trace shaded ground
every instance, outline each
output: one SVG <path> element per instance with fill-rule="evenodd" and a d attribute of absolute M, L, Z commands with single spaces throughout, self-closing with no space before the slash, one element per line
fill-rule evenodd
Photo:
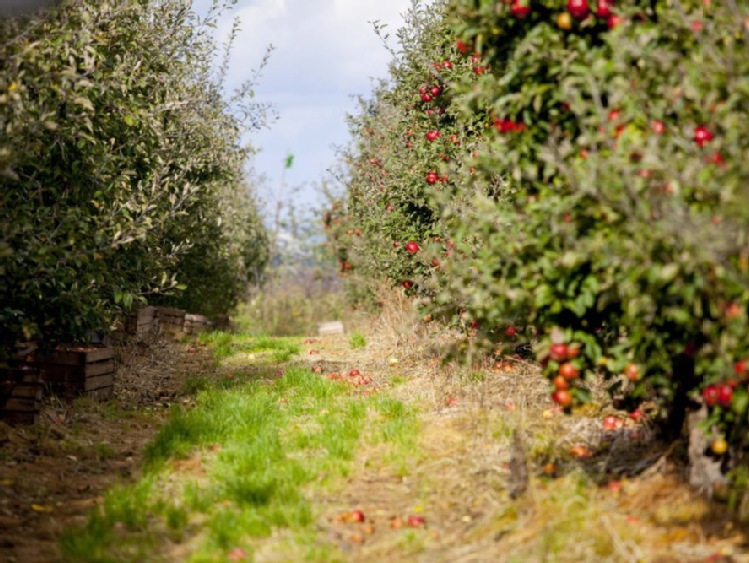
<path fill-rule="evenodd" d="M 143 447 L 150 440 L 172 402 L 181 400 L 186 384 L 197 374 L 212 370 L 213 363 L 202 348 L 188 354 L 186 345 L 159 341 L 119 348 L 114 400 L 101 404 L 81 399 L 69 405 L 53 399 L 45 400 L 40 423 L 34 426 L 12 428 L 0 422 L 0 561 L 45 562 L 59 560 L 58 538 L 66 528 L 82 524 L 105 490 L 117 482 L 128 481 L 138 472 Z"/>

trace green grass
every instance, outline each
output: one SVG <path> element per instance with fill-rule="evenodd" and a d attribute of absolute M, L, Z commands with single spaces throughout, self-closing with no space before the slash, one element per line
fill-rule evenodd
<path fill-rule="evenodd" d="M 350 347 L 353 349 L 359 348 L 363 348 L 367 345 L 364 336 L 358 332 L 354 332 L 350 338 Z"/>
<path fill-rule="evenodd" d="M 416 447 L 417 415 L 396 400 L 379 396 L 363 397 L 352 396 L 347 385 L 312 374 L 307 366 L 286 365 L 283 377 L 271 379 L 244 378 L 229 385 L 196 376 L 189 385 L 196 391 L 194 408 L 173 407 L 168 420 L 145 450 L 143 475 L 135 484 L 114 488 L 106 495 L 102 508 L 91 516 L 87 526 L 67 532 L 61 545 L 66 560 L 75 562 L 156 560 L 170 557 L 162 551 L 169 542 L 190 542 L 191 561 L 222 561 L 232 549 L 243 548 L 250 558 L 259 541 L 270 536 L 275 529 L 286 530 L 294 559 L 330 561 L 343 559 L 334 546 L 316 533 L 314 508 L 304 494 L 308 487 L 341 487 L 349 474 L 364 430 L 369 438 L 392 445 L 393 461 L 406 466 L 405 457 Z M 260 362 L 266 371 L 274 371 L 279 358 L 289 359 L 298 352 L 297 340 L 213 333 L 203 337 L 219 360 L 232 362 L 247 353 L 260 354 Z M 189 460 L 182 463 L 201 470 L 178 470 L 178 460 Z"/>

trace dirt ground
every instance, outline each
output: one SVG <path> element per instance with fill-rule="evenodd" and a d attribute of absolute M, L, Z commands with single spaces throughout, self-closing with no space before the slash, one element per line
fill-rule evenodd
<path fill-rule="evenodd" d="M 192 348 L 193 353 L 188 353 L 188 346 L 164 340 L 153 340 L 146 342 L 125 344 L 116 347 L 117 357 L 114 397 L 109 402 L 97 403 L 83 398 L 67 404 L 51 397 L 46 399 L 37 425 L 12 427 L 0 422 L 0 562 L 51 562 L 60 560 L 58 544 L 63 530 L 84 522 L 92 508 L 100 502 L 103 493 L 116 483 L 129 481 L 138 471 L 144 447 L 159 427 L 169 408 L 176 401 L 190 401 L 184 395 L 185 384 L 191 376 L 213 370 L 213 364 L 204 348 Z"/>

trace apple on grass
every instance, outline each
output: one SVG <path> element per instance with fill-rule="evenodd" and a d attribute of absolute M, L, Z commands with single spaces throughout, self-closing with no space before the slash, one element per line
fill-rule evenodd
<path fill-rule="evenodd" d="M 417 515 L 410 515 L 407 520 L 408 527 L 416 528 L 425 527 L 425 520 L 423 516 Z"/>

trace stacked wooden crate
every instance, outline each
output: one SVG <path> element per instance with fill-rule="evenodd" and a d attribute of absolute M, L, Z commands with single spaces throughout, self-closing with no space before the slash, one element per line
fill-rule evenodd
<path fill-rule="evenodd" d="M 195 336 L 209 328 L 209 319 L 203 315 L 191 314 L 186 314 L 185 316 L 184 331 L 186 335 Z"/>
<path fill-rule="evenodd" d="M 155 307 L 151 306 L 147 306 L 140 309 L 135 313 L 126 317 L 124 330 L 127 334 L 134 335 L 141 338 L 147 336 L 156 332 L 156 322 Z"/>
<path fill-rule="evenodd" d="M 159 332 L 174 337 L 178 337 L 184 335 L 186 310 L 166 307 L 155 307 L 155 314 Z"/>
<path fill-rule="evenodd" d="M 99 400 L 107 399 L 111 396 L 114 383 L 115 363 L 114 352 L 112 348 L 101 345 L 90 345 L 88 346 L 59 346 L 50 353 L 37 352 L 34 356 L 29 357 L 25 360 L 29 365 L 40 370 L 44 382 L 54 394 L 68 398 L 83 395 Z"/>
<path fill-rule="evenodd" d="M 43 390 L 43 381 L 39 370 L 27 365 L 21 365 L 17 367 L 11 367 L 0 370 L 0 419 L 10 424 L 32 424 L 36 423 L 39 415 Z"/>

